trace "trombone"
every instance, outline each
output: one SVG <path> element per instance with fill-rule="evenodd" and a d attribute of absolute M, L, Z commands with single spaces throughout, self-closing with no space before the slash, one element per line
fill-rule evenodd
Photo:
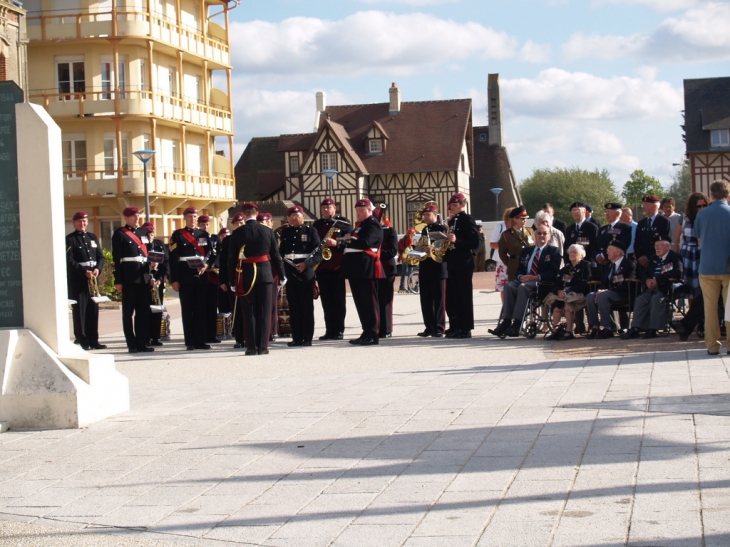
<path fill-rule="evenodd" d="M 108 296 L 101 296 L 99 291 L 98 280 L 96 276 L 92 275 L 91 277 L 87 279 L 88 287 L 89 294 L 91 295 L 91 300 L 96 303 L 107 302 L 111 301 Z"/>

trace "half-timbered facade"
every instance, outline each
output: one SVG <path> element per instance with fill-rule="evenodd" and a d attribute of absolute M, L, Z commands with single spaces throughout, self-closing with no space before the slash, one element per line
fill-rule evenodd
<path fill-rule="evenodd" d="M 685 136 L 687 156 L 690 164 L 693 191 L 709 194 L 709 185 L 716 180 L 730 180 L 730 77 L 684 80 L 685 108 Z"/>

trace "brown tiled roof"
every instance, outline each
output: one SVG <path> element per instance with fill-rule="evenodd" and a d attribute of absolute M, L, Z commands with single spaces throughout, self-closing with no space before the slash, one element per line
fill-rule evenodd
<path fill-rule="evenodd" d="M 402 102 L 400 113 L 392 117 L 389 112 L 389 103 L 339 106 L 329 106 L 321 116 L 321 123 L 325 123 L 327 119 L 342 126 L 348 135 L 350 144 L 362 161 L 368 174 L 439 171 L 459 170 L 462 145 L 465 139 L 469 139 L 469 162 L 473 165 L 471 142 L 471 99 L 415 102 Z M 378 122 L 389 137 L 385 152 L 381 154 L 369 155 L 364 137 L 374 122 Z"/>
<path fill-rule="evenodd" d="M 499 146 L 489 146 L 488 141 L 488 127 L 484 126 L 474 127 L 474 160 L 475 166 L 474 175 L 470 180 L 470 212 L 475 218 L 486 221 L 501 220 L 501 212 L 508 207 L 513 207 L 519 204 L 520 200 L 519 192 L 515 185 L 510 163 L 506 148 Z M 503 189 L 499 196 L 499 211 L 496 211 L 497 200 L 489 188 L 499 187 Z M 480 141 L 479 134 L 487 134 L 487 141 Z"/>
<path fill-rule="evenodd" d="M 723 122 L 730 117 L 730 76 L 720 78 L 692 79 L 684 80 L 685 125 L 686 152 L 710 151 L 710 130 L 725 128 Z"/>
<path fill-rule="evenodd" d="M 286 183 L 286 174 L 284 170 L 261 170 L 257 172 L 256 187 L 256 195 L 261 199 L 266 199 L 280 189 Z"/>
<path fill-rule="evenodd" d="M 279 140 L 278 152 L 299 151 L 305 151 L 310 149 L 316 139 L 318 133 L 310 133 L 306 134 L 300 134 L 280 135 Z"/>
<path fill-rule="evenodd" d="M 282 166 L 282 156 L 278 153 L 279 137 L 265 137 L 263 138 L 252 138 L 235 166 L 236 198 L 240 202 L 250 201 L 262 198 L 258 193 L 258 171 L 280 170 Z"/>

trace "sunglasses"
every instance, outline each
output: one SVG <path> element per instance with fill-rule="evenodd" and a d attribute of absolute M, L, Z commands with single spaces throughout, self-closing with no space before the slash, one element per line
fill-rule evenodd
<path fill-rule="evenodd" d="M 696 208 L 702 208 L 706 207 L 706 204 L 698 204 L 700 203 L 696 204 Z"/>

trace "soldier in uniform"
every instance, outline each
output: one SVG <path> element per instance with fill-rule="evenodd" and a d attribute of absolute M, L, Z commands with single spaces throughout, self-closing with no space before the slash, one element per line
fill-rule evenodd
<path fill-rule="evenodd" d="M 217 234 L 210 235 L 210 217 L 207 215 L 199 215 L 197 222 L 198 228 L 208 234 L 210 245 L 210 252 L 208 260 L 208 267 L 204 275 L 207 282 L 206 313 L 206 343 L 211 344 L 217 344 L 221 342 L 217 337 L 218 302 L 219 278 L 219 270 L 220 248 L 221 242 Z"/>
<path fill-rule="evenodd" d="M 149 262 L 150 270 L 150 274 L 156 287 L 151 290 L 157 291 L 160 303 L 164 302 L 165 285 L 168 279 L 169 256 L 166 248 L 163 242 L 158 239 L 154 239 L 155 225 L 151 222 L 146 222 L 140 227 L 148 231 L 147 242 L 149 252 L 163 253 L 163 260 L 160 262 Z M 150 325 L 149 329 L 151 346 L 161 346 L 164 344 L 159 340 L 161 332 L 162 313 L 150 313 Z M 145 242 L 144 237 L 141 241 Z"/>
<path fill-rule="evenodd" d="M 510 228 L 504 231 L 500 237 L 498 244 L 498 251 L 500 259 L 507 269 L 507 277 L 508 281 L 513 281 L 516 277 L 516 273 L 519 267 L 519 260 L 523 247 L 534 245 L 534 233 L 532 229 L 525 226 L 528 215 L 525 206 L 520 206 L 512 209 L 509 214 Z"/>
<path fill-rule="evenodd" d="M 217 293 L 216 292 L 218 309 L 220 313 L 230 313 L 231 310 L 227 292 L 223 291 L 221 287 L 224 261 L 223 256 L 223 242 L 231 233 L 228 227 L 222 227 L 217 234 L 220 245 L 218 251 L 218 261 L 217 266 L 219 270 Z"/>
<path fill-rule="evenodd" d="M 393 289 L 396 273 L 396 258 L 398 254 L 398 245 L 397 234 L 386 214 L 383 206 L 374 210 L 374 214 L 379 220 L 383 229 L 383 241 L 380 248 L 380 260 L 384 278 L 377 280 L 376 286 L 378 295 L 380 324 L 379 331 L 379 338 L 388 338 L 392 336 L 392 309 L 394 293 Z"/>
<path fill-rule="evenodd" d="M 659 213 L 659 206 L 660 200 L 657 196 L 651 195 L 647 195 L 642 200 L 642 207 L 645 217 L 637 225 L 634 245 L 634 249 L 636 260 L 643 269 L 649 264 L 649 259 L 654 253 L 654 243 L 666 237 L 670 237 L 670 221 L 665 217 Z"/>
<path fill-rule="evenodd" d="M 319 337 L 320 340 L 342 340 L 344 335 L 346 311 L 346 290 L 344 277 L 340 276 L 340 271 L 345 245 L 344 241 L 338 242 L 336 238 L 352 233 L 351 222 L 345 217 L 336 215 L 336 205 L 334 199 L 326 198 L 321 203 L 320 209 L 322 217 L 313 224 L 323 245 L 331 251 L 331 260 L 322 260 L 317 269 L 316 274 L 324 316 L 326 330 L 324 335 Z M 330 237 L 326 237 L 333 225 L 333 220 L 339 220 L 343 222 L 338 224 L 335 232 Z"/>
<path fill-rule="evenodd" d="M 630 225 L 620 221 L 622 210 L 622 205 L 618 203 L 605 203 L 605 213 L 608 223 L 600 228 L 598 234 L 596 242 L 596 251 L 595 260 L 600 266 L 610 265 L 607 254 L 607 249 L 610 242 L 616 239 L 621 241 L 627 249 L 631 245 L 632 233 L 632 229 Z"/>
<path fill-rule="evenodd" d="M 281 233 L 280 252 L 284 261 L 284 267 L 288 281 L 287 292 L 291 319 L 292 341 L 287 343 L 288 347 L 303 346 L 311 346 L 314 332 L 314 303 L 313 299 L 314 285 L 314 268 L 321 260 L 321 255 L 319 251 L 320 239 L 315 229 L 304 225 L 303 208 L 299 206 L 292 206 L 287 211 L 287 218 L 289 226 Z"/>
<path fill-rule="evenodd" d="M 228 300 L 228 308 L 230 312 L 234 314 L 232 321 L 233 332 L 235 340 L 234 349 L 240 349 L 244 348 L 243 322 L 241 307 L 234 309 L 235 299 L 235 294 L 230 282 L 228 265 L 229 247 L 231 241 L 231 237 L 226 237 L 222 242 L 220 260 L 220 288 Z M 238 213 L 232 217 L 231 222 L 233 230 L 231 233 L 244 224 L 245 221 L 242 213 Z"/>
<path fill-rule="evenodd" d="M 279 330 L 279 279 L 277 274 L 273 272 L 272 273 L 274 280 L 271 285 L 272 293 L 271 320 L 271 331 L 269 341 L 273 342 L 278 334 Z M 273 230 L 273 218 L 271 213 L 265 212 L 259 212 L 256 218 L 257 222 L 266 227 Z M 277 244 L 280 248 L 280 231 L 274 231 L 277 240 Z"/>
<path fill-rule="evenodd" d="M 141 238 L 147 238 L 148 231 L 138 227 L 139 211 L 138 207 L 126 207 L 123 212 L 125 225 L 116 230 L 112 237 L 112 250 L 115 267 L 115 287 L 122 295 L 122 317 L 124 334 L 129 353 L 151 352 L 155 349 L 147 345 L 150 339 L 149 330 L 149 321 L 152 281 L 147 260 L 148 248 Z"/>
<path fill-rule="evenodd" d="M 438 222 L 438 208 L 433 205 L 426 205 L 423 209 L 423 219 L 427 226 L 422 229 L 419 250 L 429 253 L 419 264 L 419 291 L 420 301 L 425 330 L 417 335 L 423 337 L 432 336 L 438 338 L 442 337 L 445 329 L 445 319 L 446 315 L 445 302 L 447 271 L 447 265 L 444 261 L 438 262 L 431 257 L 431 240 L 429 233 L 447 231 L 447 227 Z"/>
<path fill-rule="evenodd" d="M 272 270 L 277 273 L 282 284 L 286 281 L 284 271 L 275 236 L 272 230 L 259 224 L 256 220 L 258 209 L 254 203 L 246 203 L 241 207 L 246 223 L 235 230 L 226 241 L 230 241 L 227 260 L 228 278 L 233 286 L 237 297 L 234 308 L 240 306 L 242 310 L 244 336 L 246 347 L 246 355 L 264 355 L 269 353 L 268 347 L 271 329 L 271 308 L 272 290 L 270 286 L 274 281 Z"/>
<path fill-rule="evenodd" d="M 170 238 L 170 276 L 172 289 L 179 292 L 185 345 L 188 351 L 197 349 L 206 350 L 211 347 L 206 341 L 208 337 L 208 321 L 207 311 L 208 283 L 205 274 L 212 251 L 208 233 L 196 227 L 198 216 L 197 207 L 187 207 L 183 213 L 185 227 L 175 231 Z M 202 267 L 195 264 L 196 259 L 203 262 Z"/>
<path fill-rule="evenodd" d="M 72 308 L 74 333 L 76 341 L 84 350 L 95 349 L 105 349 L 107 345 L 99 344 L 98 323 L 98 304 L 91 299 L 93 295 L 89 292 L 89 280 L 98 277 L 103 268 L 104 262 L 103 254 L 96 235 L 86 231 L 88 224 L 88 216 L 86 212 L 80 211 L 73 215 L 73 223 L 75 231 L 66 236 L 66 251 L 68 290 L 69 298 L 77 302 Z"/>
<path fill-rule="evenodd" d="M 341 269 L 343 277 L 348 279 L 362 328 L 361 336 L 348 342 L 354 345 L 377 345 L 379 330 L 379 306 L 377 297 L 376 280 L 382 278 L 383 274 L 379 256 L 380 249 L 383 239 L 383 231 L 379 222 L 373 215 L 373 205 L 370 200 L 365 198 L 357 201 L 355 205 L 357 224 L 351 236 L 346 243 Z"/>
<path fill-rule="evenodd" d="M 473 298 L 473 290 L 472 281 L 474 269 L 474 256 L 481 243 L 477 225 L 473 217 L 466 213 L 466 198 L 463 193 L 457 192 L 449 199 L 448 206 L 451 217 L 448 223 L 448 235 L 447 239 L 450 246 L 445 256 L 448 271 L 446 301 L 446 309 L 449 320 L 449 328 L 445 333 L 447 337 L 460 339 L 471 338 L 471 331 L 474 327 Z"/>

